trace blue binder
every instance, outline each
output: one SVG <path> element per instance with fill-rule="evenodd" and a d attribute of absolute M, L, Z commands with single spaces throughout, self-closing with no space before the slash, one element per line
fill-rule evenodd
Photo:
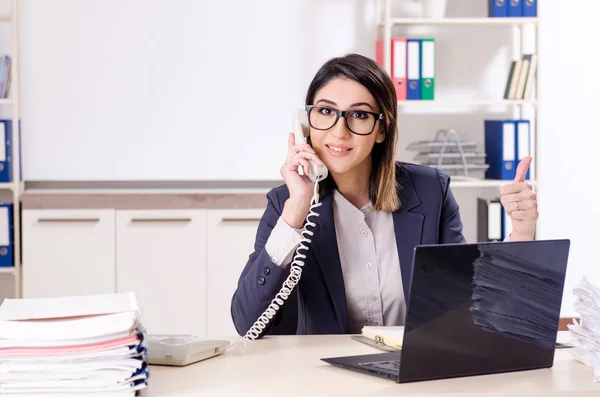
<path fill-rule="evenodd" d="M 516 160 L 516 123 L 512 120 L 484 120 L 485 138 L 485 145 L 486 161 L 489 167 L 486 171 L 485 179 L 512 180 L 516 177 L 516 168 L 518 164 Z"/>
<path fill-rule="evenodd" d="M 537 0 L 521 0 L 522 6 L 522 16 L 525 17 L 537 17 Z"/>
<path fill-rule="evenodd" d="M 421 100 L 421 77 L 420 72 L 421 56 L 420 52 L 421 44 L 421 40 L 417 39 L 407 39 L 407 100 Z"/>
<path fill-rule="evenodd" d="M 12 132 L 12 121 L 0 119 L 0 182 L 11 182 L 12 180 Z"/>
<path fill-rule="evenodd" d="M 516 158 L 517 164 L 528 155 L 531 155 L 530 128 L 530 120 L 515 120 L 516 128 L 516 132 L 517 136 L 516 143 L 516 151 L 517 153 Z M 527 171 L 525 179 L 528 180 L 530 179 L 530 174 L 531 166 Z"/>
<path fill-rule="evenodd" d="M 10 267 L 14 266 L 14 254 L 13 250 L 14 244 L 13 236 L 14 232 L 13 217 L 13 203 L 0 203 L 0 267 Z"/>
<path fill-rule="evenodd" d="M 522 4 L 523 0 L 506 0 L 508 9 L 507 10 L 507 16 L 510 17 L 521 17 L 522 15 L 522 7 L 521 2 Z"/>
<path fill-rule="evenodd" d="M 488 17 L 506 17 L 507 15 L 507 7 L 508 9 L 507 3 L 511 0 L 488 0 Z"/>

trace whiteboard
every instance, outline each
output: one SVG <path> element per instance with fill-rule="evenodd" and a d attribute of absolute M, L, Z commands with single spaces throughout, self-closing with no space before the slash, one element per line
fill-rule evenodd
<path fill-rule="evenodd" d="M 350 52 L 374 56 L 374 6 L 372 1 L 304 0 L 69 0 L 22 0 L 20 8 L 21 94 L 23 174 L 27 181 L 280 180 L 279 171 L 287 151 L 287 134 L 291 131 L 293 109 L 303 106 L 306 89 L 317 70 L 327 59 Z"/>

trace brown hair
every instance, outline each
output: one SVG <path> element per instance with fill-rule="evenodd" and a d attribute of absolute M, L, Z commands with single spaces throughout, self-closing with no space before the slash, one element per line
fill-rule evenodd
<path fill-rule="evenodd" d="M 372 167 L 369 184 L 369 196 L 375 210 L 388 211 L 392 212 L 400 208 L 400 204 L 397 193 L 395 152 L 397 139 L 397 97 L 393 83 L 385 70 L 375 61 L 367 57 L 357 54 L 349 54 L 342 57 L 333 58 L 326 62 L 318 71 L 314 77 L 308 89 L 305 101 L 307 105 L 312 105 L 317 91 L 331 80 L 338 77 L 343 77 L 354 80 L 367 88 L 376 101 L 384 116 L 379 122 L 383 123 L 382 130 L 384 137 L 383 142 L 375 144 L 372 150 Z M 335 189 L 335 183 L 330 175 L 320 184 L 324 193 Z"/>

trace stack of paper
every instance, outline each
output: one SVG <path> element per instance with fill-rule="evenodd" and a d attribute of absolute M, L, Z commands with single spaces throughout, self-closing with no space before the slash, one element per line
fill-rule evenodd
<path fill-rule="evenodd" d="M 574 308 L 579 314 L 580 320 L 568 325 L 571 335 L 571 342 L 573 347 L 570 351 L 573 356 L 578 360 L 592 368 L 593 372 L 593 380 L 600 383 L 600 289 L 592 284 L 583 276 L 581 283 L 575 288 L 573 292 L 576 297 Z"/>
<path fill-rule="evenodd" d="M 146 332 L 139 320 L 140 310 L 135 295 L 131 293 L 123 293 L 39 299 L 6 299 L 0 306 L 0 396 L 45 396 L 101 396 L 114 397 L 135 396 L 146 387 L 148 374 L 147 365 Z"/>

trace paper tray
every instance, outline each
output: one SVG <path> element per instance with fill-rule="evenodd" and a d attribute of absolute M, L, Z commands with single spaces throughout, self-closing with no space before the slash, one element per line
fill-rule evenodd
<path fill-rule="evenodd" d="M 434 152 L 438 153 L 442 151 L 443 147 L 445 153 L 450 152 L 459 152 L 459 147 L 457 142 L 452 140 L 444 141 L 435 141 L 422 141 L 414 142 L 408 145 L 406 149 L 412 151 L 416 151 L 422 153 L 430 153 Z M 472 141 L 459 141 L 464 151 L 474 151 L 476 147 L 476 142 Z"/>
<path fill-rule="evenodd" d="M 414 159 L 415 162 L 426 165 L 437 165 L 441 157 L 442 160 L 442 164 L 462 164 L 463 158 L 460 152 L 454 152 L 436 153 L 430 152 L 432 153 L 419 153 Z M 471 152 L 464 152 L 464 158 L 468 164 L 485 164 L 486 155 L 485 153 Z"/>
<path fill-rule="evenodd" d="M 429 165 L 429 166 L 440 169 L 446 173 L 451 176 L 466 176 L 464 172 L 464 166 L 461 164 L 442 164 L 441 166 L 433 165 Z M 489 166 L 488 164 L 467 164 L 468 176 L 470 178 L 481 179 L 485 179 L 485 173 Z"/>

